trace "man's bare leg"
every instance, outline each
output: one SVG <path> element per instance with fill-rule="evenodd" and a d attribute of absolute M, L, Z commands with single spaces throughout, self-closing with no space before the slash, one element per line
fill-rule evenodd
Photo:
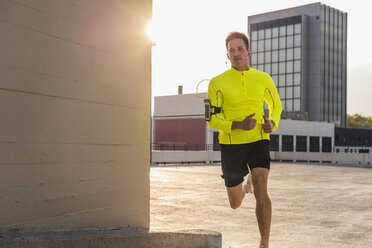
<path fill-rule="evenodd" d="M 264 245 L 268 248 L 269 241 L 271 221 L 272 210 L 271 201 L 268 195 L 267 186 L 269 170 L 265 168 L 254 168 L 252 171 L 253 187 L 256 200 L 256 215 L 260 233 L 261 235 L 261 244 L 259 245 Z"/>
<path fill-rule="evenodd" d="M 238 185 L 234 187 L 226 187 L 228 195 L 229 201 L 231 208 L 236 209 L 240 206 L 243 199 L 245 195 L 245 191 L 243 187 L 243 182 Z"/>
<path fill-rule="evenodd" d="M 241 205 L 242 201 L 245 196 L 245 194 L 250 192 L 250 188 L 251 189 L 249 185 L 242 185 L 244 184 L 243 182 L 238 185 L 234 187 L 226 187 L 230 204 L 231 208 L 236 209 Z"/>

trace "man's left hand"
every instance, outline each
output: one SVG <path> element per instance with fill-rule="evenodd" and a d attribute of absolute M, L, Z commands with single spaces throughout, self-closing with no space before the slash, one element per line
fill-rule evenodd
<path fill-rule="evenodd" d="M 265 133 L 271 133 L 275 125 L 274 121 L 270 120 L 264 115 L 263 116 L 265 122 L 266 123 L 262 124 L 262 127 Z"/>

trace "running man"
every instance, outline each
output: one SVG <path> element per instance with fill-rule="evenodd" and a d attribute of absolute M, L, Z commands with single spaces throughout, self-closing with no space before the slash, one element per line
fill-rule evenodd
<path fill-rule="evenodd" d="M 245 34 L 237 32 L 230 32 L 225 41 L 228 58 L 231 62 L 232 68 L 210 80 L 207 94 L 212 106 L 221 108 L 221 112 L 213 115 L 208 123 L 211 128 L 219 130 L 219 140 L 221 147 L 222 171 L 231 208 L 235 209 L 240 206 L 246 193 L 253 191 L 256 201 L 256 216 L 261 237 L 260 248 L 268 248 L 272 213 L 271 201 L 268 194 L 267 188 L 270 165 L 270 158 L 269 147 L 270 133 L 278 128 L 282 107 L 279 95 L 272 79 L 268 74 L 252 68 L 248 65 L 248 58 L 251 54 L 249 47 L 249 39 Z M 245 177 L 251 171 L 253 185 L 243 184 Z M 269 118 L 264 115 L 264 101 L 269 105 Z"/>

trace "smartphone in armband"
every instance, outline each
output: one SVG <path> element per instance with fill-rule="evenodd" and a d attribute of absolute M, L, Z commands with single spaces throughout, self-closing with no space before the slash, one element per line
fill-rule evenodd
<path fill-rule="evenodd" d="M 209 99 L 204 99 L 205 113 L 205 119 L 206 121 L 210 121 L 211 119 L 211 103 Z"/>

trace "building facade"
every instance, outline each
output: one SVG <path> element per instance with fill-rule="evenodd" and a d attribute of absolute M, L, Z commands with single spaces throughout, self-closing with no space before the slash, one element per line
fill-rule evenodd
<path fill-rule="evenodd" d="M 327 122 L 333 123 L 339 127 L 346 127 L 347 81 L 347 13 L 338 10 L 320 3 L 316 3 L 293 8 L 255 15 L 248 17 L 248 30 L 251 40 L 252 55 L 250 59 L 250 64 L 253 68 L 270 73 L 278 89 L 279 94 L 282 100 L 283 116 L 293 119 Z"/>
<path fill-rule="evenodd" d="M 211 129 L 204 118 L 204 100 L 207 96 L 206 92 L 196 94 L 184 94 L 155 97 L 153 123 L 152 130 L 153 150 L 219 150 L 219 139 L 218 141 L 219 130 Z M 282 119 L 277 130 L 270 135 L 271 142 L 270 147 L 271 151 L 286 152 L 332 152 L 334 145 L 334 130 L 335 126 L 333 123 L 309 121 L 305 121 L 286 119 Z"/>

